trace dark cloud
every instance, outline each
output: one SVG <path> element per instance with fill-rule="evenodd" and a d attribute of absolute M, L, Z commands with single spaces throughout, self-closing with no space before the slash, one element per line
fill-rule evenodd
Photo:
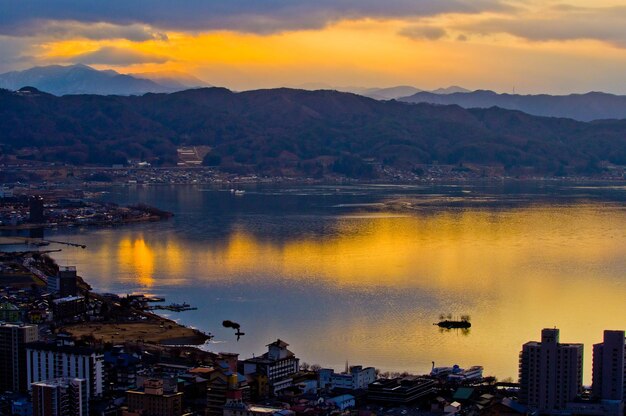
<path fill-rule="evenodd" d="M 482 21 L 469 25 L 462 25 L 456 28 L 479 34 L 486 35 L 504 33 L 532 41 L 556 41 L 595 40 L 605 42 L 620 47 L 626 47 L 626 7 L 584 8 L 560 4 L 544 10 L 544 13 L 538 13 L 518 18 L 494 18 Z"/>
<path fill-rule="evenodd" d="M 418 39 L 437 40 L 442 38 L 446 36 L 447 34 L 446 30 L 440 27 L 428 25 L 413 25 L 402 29 L 399 32 L 400 35 L 413 39 Z"/>
<path fill-rule="evenodd" d="M 478 13 L 486 11 L 503 11 L 512 9 L 504 0 L 295 0 L 122 0 L 0 0 L 0 34 L 15 35 L 25 35 L 38 29 L 37 21 L 68 21 L 88 23 L 109 23 L 123 26 L 137 24 L 146 25 L 164 30 L 200 31 L 211 30 L 230 30 L 260 33 L 270 33 L 278 31 L 319 28 L 338 20 L 350 18 L 397 18 L 411 16 L 431 16 L 448 13 Z"/>
<path fill-rule="evenodd" d="M 117 25 L 109 23 L 86 23 L 74 21 L 37 21 L 37 36 L 44 36 L 48 39 L 63 39 L 84 38 L 94 40 L 117 39 L 126 39 L 135 42 L 141 42 L 151 40 L 155 40 L 168 41 L 167 34 L 155 30 L 147 25 L 136 24 L 126 25 Z M 31 36 L 33 33 L 30 29 L 24 28 L 15 33 L 14 36 Z"/>
<path fill-rule="evenodd" d="M 126 49 L 113 47 L 103 47 L 95 51 L 73 56 L 67 59 L 68 61 L 86 64 L 93 64 L 117 66 L 124 66 L 143 63 L 163 63 L 169 60 L 167 57 L 152 54 L 148 54 Z"/>

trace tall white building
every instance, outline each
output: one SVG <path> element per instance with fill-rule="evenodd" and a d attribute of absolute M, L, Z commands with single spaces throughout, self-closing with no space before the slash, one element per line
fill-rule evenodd
<path fill-rule="evenodd" d="M 28 384 L 59 378 L 74 378 L 85 379 L 86 385 L 87 397 L 91 399 L 103 395 L 103 355 L 90 348 L 40 343 L 35 343 L 28 346 L 26 350 Z"/>
<path fill-rule="evenodd" d="M 593 368 L 592 391 L 594 396 L 598 399 L 624 401 L 626 397 L 626 350 L 625 331 L 605 330 L 604 333 L 603 343 L 594 344 L 593 349 Z"/>
<path fill-rule="evenodd" d="M 567 344 L 559 342 L 559 329 L 543 329 L 541 342 L 529 342 L 524 344 L 520 356 L 519 367 L 520 401 L 531 409 L 546 413 L 565 409 L 568 402 L 572 401 L 582 392 L 583 360 L 583 344 Z"/>

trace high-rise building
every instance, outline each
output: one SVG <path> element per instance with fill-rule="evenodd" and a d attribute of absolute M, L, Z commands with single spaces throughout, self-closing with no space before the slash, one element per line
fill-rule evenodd
<path fill-rule="evenodd" d="M 33 416 L 89 416 L 88 409 L 87 385 L 86 380 L 75 378 L 63 378 L 39 382 L 32 383 Z"/>
<path fill-rule="evenodd" d="M 60 378 L 76 378 L 85 379 L 87 396 L 90 399 L 101 396 L 103 392 L 103 380 L 104 376 L 103 367 L 103 355 L 90 348 L 41 343 L 33 343 L 26 348 L 27 374 L 29 385 L 37 382 Z"/>
<path fill-rule="evenodd" d="M 602 343 L 594 344 L 593 349 L 593 367 L 592 392 L 595 397 L 600 399 L 624 401 L 626 398 L 626 344 L 625 331 L 611 330 L 605 330 Z"/>
<path fill-rule="evenodd" d="M 37 223 L 39 224 L 45 222 L 44 207 L 44 199 L 40 196 L 34 196 L 29 198 L 29 223 Z"/>
<path fill-rule="evenodd" d="M 554 329 L 543 329 L 541 342 L 529 342 L 523 345 L 519 363 L 520 401 L 531 409 L 546 412 L 565 409 L 567 403 L 575 399 L 582 392 L 583 350 L 583 344 L 568 344 L 559 342 L 559 329 Z"/>
<path fill-rule="evenodd" d="M 0 327 L 0 391 L 26 392 L 28 388 L 26 374 L 27 365 L 25 344 L 38 341 L 38 328 L 36 325 L 10 324 L 2 324 Z"/>

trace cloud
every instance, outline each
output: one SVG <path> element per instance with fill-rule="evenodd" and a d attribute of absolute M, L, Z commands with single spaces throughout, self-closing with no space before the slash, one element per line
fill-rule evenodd
<path fill-rule="evenodd" d="M 33 19 L 19 24 L 16 22 L 2 26 L 0 24 L 0 31 L 7 36 L 16 37 L 45 37 L 48 41 L 81 38 L 95 40 L 125 39 L 135 42 L 141 42 L 151 40 L 156 40 L 167 41 L 168 38 L 166 33 L 154 29 L 148 25 L 142 24 L 133 24 L 121 25 L 103 22 L 93 22 L 89 23 L 77 21 L 59 21 L 55 20 L 51 21 L 40 19 Z"/>
<path fill-rule="evenodd" d="M 66 58 L 66 62 L 76 62 L 85 64 L 89 64 L 119 66 L 126 66 L 135 64 L 150 63 L 165 63 L 170 59 L 160 55 L 149 54 L 121 48 L 113 47 L 103 47 L 95 51 L 76 55 Z"/>
<path fill-rule="evenodd" d="M 515 18 L 504 17 L 481 20 L 471 24 L 459 25 L 454 28 L 482 35 L 500 34 L 505 33 L 531 41 L 560 41 L 593 40 L 605 42 L 618 47 L 626 47 L 626 7 L 621 6 L 613 7 L 584 8 L 564 4 L 560 4 L 536 11 L 527 15 Z"/>
<path fill-rule="evenodd" d="M 52 21 L 43 21 L 39 23 L 38 35 L 50 38 L 59 39 L 67 39 L 84 38 L 92 40 L 124 39 L 136 42 L 141 42 L 151 40 L 155 40 L 168 41 L 167 34 L 156 30 L 147 25 L 138 24 L 124 25 L 116 25 L 102 22 L 96 23 L 85 23 L 73 21 L 66 22 Z M 29 33 L 23 33 L 24 37 L 30 35 Z"/>
<path fill-rule="evenodd" d="M 320 28 L 342 19 L 423 17 L 452 13 L 474 14 L 489 11 L 510 11 L 512 7 L 506 0 L 293 0 L 189 0 L 182 1 L 166 0 L 54 0 L 0 0 L 0 34 L 24 36 L 37 31 L 41 21 L 62 22 L 105 23 L 121 26 L 145 25 L 163 30 L 192 31 L 228 30 L 245 32 L 268 33 L 292 30 Z"/>
<path fill-rule="evenodd" d="M 12 70 L 16 68 L 27 67 L 33 60 L 32 56 L 28 56 L 32 52 L 30 49 L 30 42 L 26 39 L 0 36 L 0 73 Z"/>
<path fill-rule="evenodd" d="M 440 27 L 428 25 L 411 25 L 413 26 L 408 26 L 399 31 L 400 35 L 413 39 L 417 39 L 436 40 L 440 39 L 446 36 L 447 34 L 446 30 Z"/>

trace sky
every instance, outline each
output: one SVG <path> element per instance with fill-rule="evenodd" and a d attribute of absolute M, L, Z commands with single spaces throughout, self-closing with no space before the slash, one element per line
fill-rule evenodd
<path fill-rule="evenodd" d="M 383 87 L 406 85 L 427 89 L 456 85 L 472 89 L 490 89 L 502 92 L 565 94 L 575 92 L 602 91 L 626 94 L 626 0 L 221 0 L 0 0 L 0 73 L 42 65 L 84 63 L 99 69 L 113 69 L 122 73 L 182 72 L 191 74 L 211 84 L 238 90 L 284 86 L 331 87 Z"/>

